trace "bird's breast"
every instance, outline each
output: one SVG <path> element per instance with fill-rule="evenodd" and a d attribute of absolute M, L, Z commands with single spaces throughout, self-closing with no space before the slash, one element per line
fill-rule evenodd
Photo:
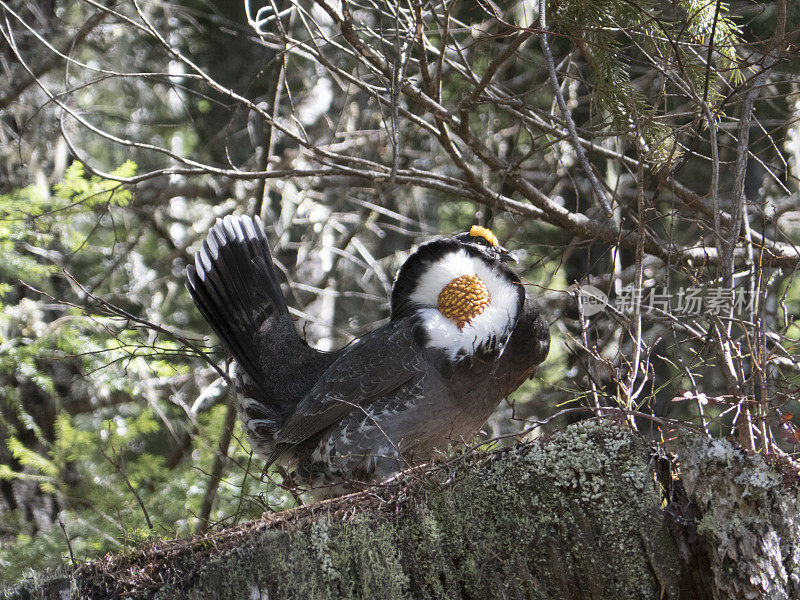
<path fill-rule="evenodd" d="M 424 271 L 419 275 L 410 298 L 418 308 L 417 312 L 428 346 L 444 350 L 451 360 L 482 353 L 492 353 L 504 343 L 512 329 L 518 313 L 522 293 L 518 281 L 514 281 L 498 265 L 469 254 L 461 249 L 444 255 L 427 265 Z"/>

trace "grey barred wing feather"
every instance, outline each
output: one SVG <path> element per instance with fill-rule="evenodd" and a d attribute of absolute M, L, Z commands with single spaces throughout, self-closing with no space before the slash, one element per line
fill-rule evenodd
<path fill-rule="evenodd" d="M 415 339 L 415 328 L 409 318 L 392 322 L 363 338 L 344 351 L 297 406 L 276 437 L 277 446 L 268 460 L 268 464 L 274 462 L 285 450 L 304 441 L 345 417 L 352 411 L 365 408 L 381 398 L 388 396 L 401 388 L 422 378 L 424 374 L 424 353 Z"/>

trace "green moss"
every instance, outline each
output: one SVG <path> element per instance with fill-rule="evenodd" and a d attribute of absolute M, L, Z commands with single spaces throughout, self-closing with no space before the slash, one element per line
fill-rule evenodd
<path fill-rule="evenodd" d="M 204 545 L 195 545 L 198 554 L 187 553 L 157 576 L 165 582 L 156 593 L 139 586 L 141 597 L 230 599 L 277 598 L 450 598 L 618 599 L 675 597 L 677 567 L 675 550 L 657 512 L 662 492 L 654 484 L 645 442 L 620 426 L 588 422 L 572 426 L 549 440 L 481 457 L 474 464 L 465 459 L 429 474 L 424 481 L 401 490 L 407 499 L 394 511 L 395 497 L 385 496 L 385 503 L 353 504 L 345 511 L 335 503 L 316 509 L 308 525 L 286 523 L 287 531 L 274 528 L 243 536 L 247 541 L 227 552 L 215 555 Z M 104 581 L 81 581 L 82 592 L 103 589 Z"/>
<path fill-rule="evenodd" d="M 305 531 L 291 533 L 265 532 L 248 545 L 206 564 L 187 588 L 207 598 L 286 598 L 495 598 L 501 588 L 508 597 L 557 598 L 656 598 L 663 588 L 650 565 L 654 554 L 669 555 L 669 536 L 656 536 L 645 545 L 641 531 L 664 532 L 653 510 L 660 505 L 660 491 L 653 486 L 644 443 L 619 426 L 584 423 L 556 435 L 550 441 L 510 450 L 471 468 L 457 467 L 439 472 L 419 490 L 418 507 L 395 520 L 364 514 L 341 523 L 320 517 Z M 652 550 L 667 545 L 666 553 Z"/>
<path fill-rule="evenodd" d="M 642 442 L 619 427 L 587 423 L 576 426 L 546 442 L 509 451 L 483 469 L 475 469 L 448 489 L 430 491 L 426 500 L 429 510 L 436 515 L 447 556 L 458 566 L 459 584 L 466 597 L 491 597 L 499 574 L 509 593 L 523 592 L 551 598 L 656 597 L 658 584 L 652 574 L 639 532 L 644 522 L 660 527 L 651 515 L 660 502 L 660 491 L 653 487 Z M 614 557 L 613 564 L 608 563 L 609 554 Z"/>

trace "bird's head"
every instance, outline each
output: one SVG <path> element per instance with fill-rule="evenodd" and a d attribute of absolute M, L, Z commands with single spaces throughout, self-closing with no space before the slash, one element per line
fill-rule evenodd
<path fill-rule="evenodd" d="M 495 235 L 488 228 L 473 226 L 470 231 L 448 238 L 435 240 L 422 244 L 406 261 L 399 270 L 393 287 L 391 301 L 392 320 L 415 313 L 421 317 L 432 344 L 446 348 L 452 356 L 471 353 L 484 344 L 494 343 L 505 338 L 512 328 L 524 300 L 524 291 L 519 278 L 505 263 L 516 258 L 500 245 Z"/>
<path fill-rule="evenodd" d="M 497 237 L 490 229 L 481 226 L 475 225 L 467 232 L 459 234 L 453 238 L 463 245 L 472 247 L 477 250 L 490 260 L 505 262 L 518 262 L 517 257 L 499 244 Z"/>

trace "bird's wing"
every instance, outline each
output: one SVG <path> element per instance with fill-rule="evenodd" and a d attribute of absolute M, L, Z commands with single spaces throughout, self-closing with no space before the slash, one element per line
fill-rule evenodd
<path fill-rule="evenodd" d="M 423 375 L 423 350 L 415 339 L 414 325 L 409 318 L 392 322 L 355 343 L 334 362 L 299 404 L 276 437 L 277 446 L 267 463 L 272 463 L 290 446 L 300 443 L 341 419 L 352 410 L 367 406 Z"/>

